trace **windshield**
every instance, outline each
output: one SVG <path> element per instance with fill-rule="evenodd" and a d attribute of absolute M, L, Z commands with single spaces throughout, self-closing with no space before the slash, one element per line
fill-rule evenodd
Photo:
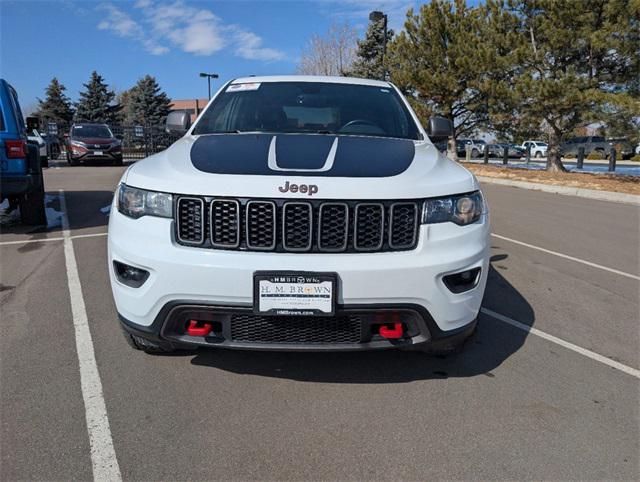
<path fill-rule="evenodd" d="M 266 83 L 236 84 L 229 85 L 203 114 L 193 132 L 197 135 L 205 134 L 245 132 L 311 133 L 326 134 L 370 136 L 421 139 L 417 126 L 400 98 L 392 88 L 346 84 L 303 82 L 268 82 Z"/>
<path fill-rule="evenodd" d="M 72 133 L 72 137 L 93 138 L 112 138 L 113 136 L 110 130 L 106 126 L 100 125 L 79 125 L 73 127 Z"/>

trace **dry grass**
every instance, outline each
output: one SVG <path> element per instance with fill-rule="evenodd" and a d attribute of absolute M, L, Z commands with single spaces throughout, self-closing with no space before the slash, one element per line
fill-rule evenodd
<path fill-rule="evenodd" d="M 468 163 L 463 163 L 465 167 L 471 171 L 477 176 L 481 176 L 556 185 L 572 187 L 616 192 L 640 195 L 640 177 L 609 174 L 571 173 L 556 173 L 544 171 L 515 168 L 504 168 L 499 166 Z"/>

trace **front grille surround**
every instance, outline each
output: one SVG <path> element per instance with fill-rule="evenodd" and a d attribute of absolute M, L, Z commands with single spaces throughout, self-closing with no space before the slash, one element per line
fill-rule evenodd
<path fill-rule="evenodd" d="M 209 215 L 210 237 L 211 243 L 214 248 L 237 248 L 240 246 L 241 234 L 241 216 L 240 203 L 234 199 L 217 198 L 210 203 Z"/>
<path fill-rule="evenodd" d="M 390 214 L 389 229 L 389 244 L 391 248 L 397 249 L 401 249 L 415 245 L 417 235 L 418 217 L 419 209 L 415 202 L 398 202 L 391 205 L 389 210 Z M 402 231 L 399 226 L 400 222 L 409 226 Z M 404 219 L 400 221 L 396 221 L 401 215 Z M 404 210 L 404 213 L 396 213 L 400 210 Z M 402 242 L 402 239 L 411 239 L 408 241 Z M 397 229 L 392 229 L 394 227 Z"/>
<path fill-rule="evenodd" d="M 346 250 L 349 242 L 349 204 L 341 202 L 325 202 L 320 205 L 318 212 L 318 226 L 317 239 L 319 251 L 328 252 L 341 252 Z M 328 219 L 324 218 L 326 211 L 332 209 L 334 215 Z M 343 211 L 344 221 L 336 220 L 339 211 Z M 331 235 L 338 237 L 337 241 L 342 237 L 342 242 L 332 242 Z M 335 220 L 336 222 L 334 226 L 327 225 Z"/>
<path fill-rule="evenodd" d="M 362 253 L 406 251 L 415 249 L 418 243 L 420 226 L 419 219 L 422 207 L 422 200 L 328 200 L 240 198 L 183 196 L 177 195 L 175 201 L 174 228 L 178 244 L 209 249 L 287 253 Z M 204 218 L 193 238 L 185 237 L 185 233 L 194 233 L 183 229 L 180 207 L 185 199 L 197 203 Z M 288 232 L 287 218 L 294 220 L 297 231 L 296 236 Z"/>
<path fill-rule="evenodd" d="M 295 252 L 295 251 L 304 252 L 311 249 L 313 241 L 313 210 L 312 205 L 306 202 L 287 202 L 283 205 L 281 218 L 282 222 L 282 243 L 285 250 Z M 297 242 L 296 238 L 301 240 Z"/>
<path fill-rule="evenodd" d="M 190 220 L 186 223 L 178 223 L 176 234 L 178 241 L 183 244 L 190 245 L 200 245 L 204 242 L 205 236 L 205 226 L 204 222 L 205 216 L 205 206 L 203 198 L 183 196 L 178 199 L 176 213 L 181 220 L 185 214 Z M 194 234 L 199 232 L 198 237 Z M 193 235 L 189 234 L 193 231 Z"/>
<path fill-rule="evenodd" d="M 275 249 L 277 241 L 277 234 L 276 227 L 277 223 L 276 214 L 276 206 L 275 202 L 267 200 L 251 200 L 246 203 L 245 219 L 246 239 L 246 246 L 251 250 L 268 251 Z M 264 238 L 269 241 L 261 241 Z"/>
<path fill-rule="evenodd" d="M 354 247 L 356 251 L 376 251 L 382 248 L 384 241 L 385 209 L 383 203 L 367 203 L 358 203 L 355 208 L 354 233 Z"/>

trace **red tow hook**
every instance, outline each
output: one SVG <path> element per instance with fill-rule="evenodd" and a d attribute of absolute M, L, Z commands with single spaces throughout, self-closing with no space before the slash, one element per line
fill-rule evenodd
<path fill-rule="evenodd" d="M 212 328 L 212 324 L 196 320 L 189 320 L 189 324 L 186 331 L 187 335 L 192 336 L 206 336 L 211 332 Z"/>
<path fill-rule="evenodd" d="M 383 337 L 389 339 L 397 339 L 402 338 L 403 332 L 402 323 L 392 323 L 393 328 L 389 328 L 389 325 L 381 325 L 379 329 L 379 334 Z"/>

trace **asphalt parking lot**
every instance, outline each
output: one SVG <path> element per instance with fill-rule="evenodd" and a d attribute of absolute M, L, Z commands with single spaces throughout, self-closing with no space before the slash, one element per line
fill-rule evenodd
<path fill-rule="evenodd" d="M 51 227 L 33 230 L 4 219 L 0 236 L 0 359 L 0 475 L 3 480 L 67 480 L 97 477 L 145 480 L 262 479 L 640 479 L 640 370 L 640 311 L 639 207 L 490 185 L 483 186 L 493 212 L 492 267 L 477 336 L 461 355 L 441 358 L 401 352 L 314 354 L 202 350 L 188 354 L 153 356 L 131 350 L 122 338 L 109 285 L 106 258 L 107 206 L 124 167 L 68 166 L 59 161 L 45 172 Z"/>

